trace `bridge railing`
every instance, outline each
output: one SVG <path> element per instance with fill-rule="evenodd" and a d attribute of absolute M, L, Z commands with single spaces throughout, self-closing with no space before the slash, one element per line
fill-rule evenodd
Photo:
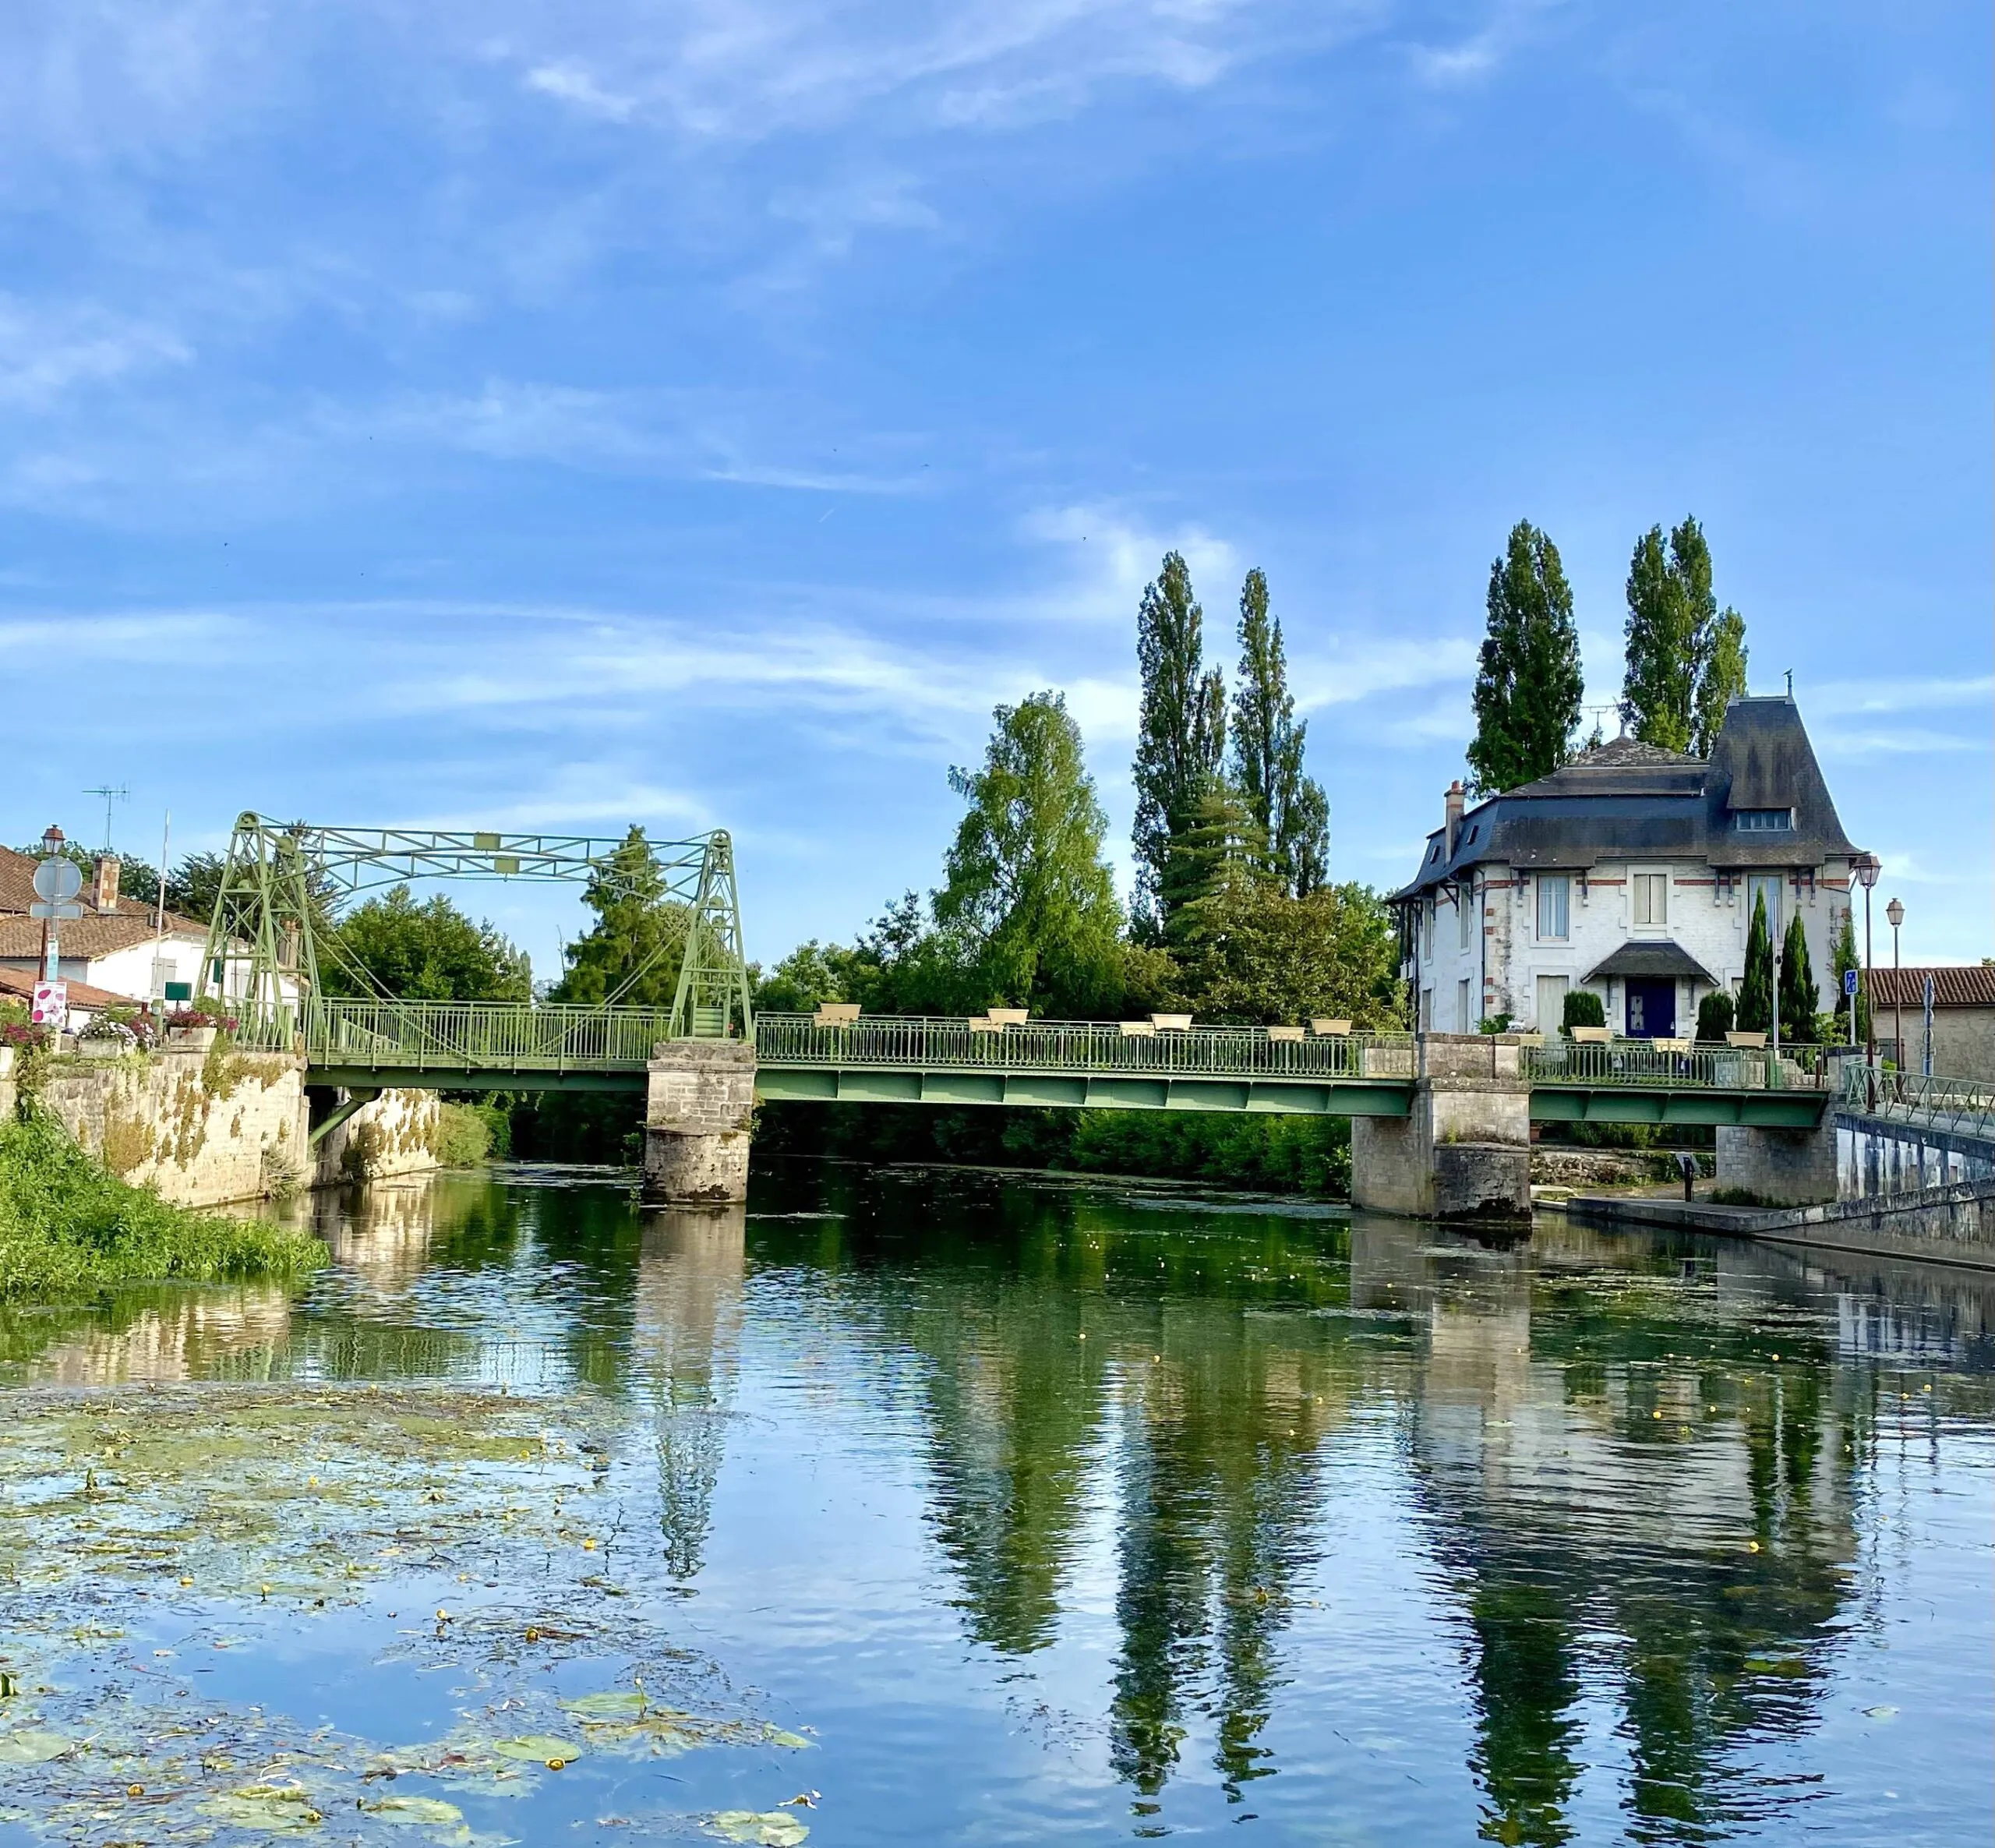
<path fill-rule="evenodd" d="M 1941 1132 L 1995 1143 L 1995 1086 L 1975 1081 L 1926 1076 L 1853 1063 L 1844 1069 L 1841 1108 L 1852 1114 L 1895 1121 Z"/>
<path fill-rule="evenodd" d="M 671 1036 L 670 1009 L 573 1005 L 329 999 L 315 1000 L 305 1010 L 303 1033 L 307 1057 L 312 1063 L 439 1071 L 639 1069 L 647 1064 L 657 1043 Z"/>
<path fill-rule="evenodd" d="M 1150 1073 L 1185 1076 L 1407 1079 L 1414 1076 L 1412 1038 L 1405 1034 L 1272 1038 L 1266 1028 L 1213 1026 L 1126 1034 L 1116 1023 L 1038 1021 L 984 1030 L 961 1018 L 878 1016 L 842 1025 L 821 1024 L 812 1016 L 761 1013 L 755 1019 L 757 1062 L 764 1065 L 892 1067 L 952 1070 Z"/>
<path fill-rule="evenodd" d="M 1701 1044 L 1686 1050 L 1661 1049 L 1646 1039 L 1577 1043 L 1563 1040 L 1520 1048 L 1522 1074 L 1533 1083 L 1742 1090 L 1816 1090 L 1826 1087 L 1829 1066 L 1822 1048 L 1810 1046 L 1783 1047 L 1778 1054 L 1770 1050 Z"/>

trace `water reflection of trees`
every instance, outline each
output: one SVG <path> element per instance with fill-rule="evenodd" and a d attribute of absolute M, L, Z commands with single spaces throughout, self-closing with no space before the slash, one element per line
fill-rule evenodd
<path fill-rule="evenodd" d="M 1284 1677 L 1283 1636 L 1321 1556 L 1337 1463 L 1327 1440 L 1355 1400 L 1394 1400 L 1434 1558 L 1460 1613 L 1485 1839 L 1548 1846 L 1575 1839 L 1570 1814 L 1587 1763 L 1626 1755 L 1627 1829 L 1634 1839 L 1698 1840 L 1794 1793 L 1752 1787 L 1740 1766 L 1750 1740 L 1812 1725 L 1853 1580 L 1856 1476 L 1870 1429 L 1866 1376 L 1836 1369 L 1832 1344 L 1795 1318 L 1764 1327 L 1764 1279 L 1725 1281 L 1711 1261 L 1548 1235 L 1506 1255 L 1403 1225 L 1359 1227 L 1348 1271 L 1323 1258 L 1324 1229 L 1276 1219 L 1202 1220 L 1177 1238 L 1155 1217 L 1080 1197 L 1012 1189 L 988 1209 L 903 1197 L 899 1214 L 937 1229 L 902 1236 L 882 1330 L 921 1356 L 934 1532 L 955 1578 L 969 1634 L 993 1649 L 1024 1655 L 1054 1641 L 1088 1514 L 1114 1490 L 1118 1647 L 1110 1693 L 1110 1760 L 1149 1808 L 1175 1774 L 1188 1737 L 1203 1730 L 1229 1795 L 1276 1769 L 1266 1736 Z M 1351 1338 L 1351 1319 L 1262 1312 L 1336 1304 L 1348 1288 L 1351 1309 L 1406 1312 L 1411 1346 Z M 1607 1694 L 1619 1715 L 1619 1747 L 1587 1738 L 1587 1702 Z"/>
<path fill-rule="evenodd" d="M 1467 1613 L 1479 1733 L 1472 1768 L 1485 1796 L 1481 1835 L 1502 1843 L 1559 1844 L 1573 1839 L 1567 1811 L 1583 1766 L 1578 1708 L 1584 1686 L 1617 1691 L 1629 1773 L 1623 1804 L 1634 1840 L 1697 1841 L 1793 1796 L 1760 1789 L 1739 1766 L 1747 1740 L 1808 1726 L 1824 1684 L 1834 1621 L 1851 1595 L 1856 1472 L 1866 1436 L 1868 1399 L 1859 1378 L 1834 1375 L 1811 1336 L 1788 1325 L 1779 1366 L 1749 1316 L 1726 1317 L 1714 1274 L 1664 1252 L 1645 1273 L 1625 1254 L 1542 1232 L 1534 1251 L 1478 1267 L 1472 1286 L 1430 1290 L 1431 1337 L 1422 1385 L 1411 1408 L 1411 1448 L 1438 1556 Z"/>

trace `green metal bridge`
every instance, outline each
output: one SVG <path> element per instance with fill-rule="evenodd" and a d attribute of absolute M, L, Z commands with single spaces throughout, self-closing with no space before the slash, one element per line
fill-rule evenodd
<path fill-rule="evenodd" d="M 602 1090 L 644 1089 L 655 1048 L 670 1041 L 751 1041 L 758 1094 L 768 1100 L 1269 1112 L 1403 1118 L 1411 1112 L 1423 1054 L 1410 1034 L 1305 1034 L 1299 1028 L 1161 1026 L 1157 1023 L 757 1015 L 751 1005 L 731 842 L 723 830 L 674 843 L 533 833 L 282 825 L 252 812 L 238 818 L 209 931 L 201 984 L 238 1023 L 238 1040 L 249 1048 L 303 1053 L 309 1085 L 361 1098 L 387 1088 Z M 651 950 L 598 1005 L 411 1001 L 385 995 L 327 926 L 341 901 L 373 889 L 432 878 L 581 883 L 599 910 L 633 901 L 660 923 Z M 1644 1042 L 1571 1044 L 1520 1047 L 1513 1077 L 1530 1084 L 1531 1116 L 1538 1120 L 1814 1128 L 1833 1101 L 1830 1072 L 1812 1059 L 1725 1048 L 1663 1049 Z M 669 1005 L 631 1005 L 631 995 L 675 973 Z M 320 1135 L 352 1102 L 320 1120 Z"/>
<path fill-rule="evenodd" d="M 833 1025 L 814 1016 L 763 1013 L 750 1019 L 758 1095 L 770 1101 L 1012 1105 L 1402 1117 L 1408 1115 L 1418 1074 L 1418 1044 L 1407 1034 L 1282 1037 L 1265 1028 L 1219 1026 L 1135 1033 L 1117 1023 L 1035 1021 L 997 1027 L 984 1019 L 881 1017 Z M 246 1043 L 303 1051 L 311 1083 L 373 1091 L 386 1088 L 603 1090 L 641 1090 L 655 1048 L 683 1034 L 667 1009 L 320 999 L 292 1016 L 243 1022 Z M 1707 1048 L 1677 1053 L 1628 1043 L 1519 1048 L 1534 1120 L 1813 1128 L 1838 1095 L 1826 1072 L 1785 1056 Z"/>

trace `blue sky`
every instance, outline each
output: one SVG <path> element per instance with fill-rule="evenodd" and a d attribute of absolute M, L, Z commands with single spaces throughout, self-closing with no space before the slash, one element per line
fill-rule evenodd
<path fill-rule="evenodd" d="M 1549 529 L 1574 581 L 1593 700 L 1616 691 L 1627 555 L 1640 530 L 1696 512 L 1748 631 L 1756 690 L 1795 684 L 1845 821 L 1908 904 L 1907 960 L 1992 952 L 1990 19 L 1982 5 L 1462 4 L 1035 0 L 938 5 L 733 0 L 671 5 L 95 2 L 15 9 L 0 27 L 0 623 L 12 686 L 4 838 L 101 829 L 86 785 L 129 782 L 119 839 L 219 846 L 238 808 L 333 822 L 735 831 L 753 954 L 851 932 L 902 889 L 932 885 L 959 807 L 945 773 L 980 753 L 993 703 L 1058 685 L 1081 719 L 1126 878 L 1135 600 L 1167 546 L 1185 549 L 1225 659 L 1245 570 L 1268 571 L 1333 817 L 1335 876 L 1396 883 L 1460 769 L 1488 564 L 1520 515 Z M 577 910 L 496 886 L 463 892 L 551 966 Z"/>

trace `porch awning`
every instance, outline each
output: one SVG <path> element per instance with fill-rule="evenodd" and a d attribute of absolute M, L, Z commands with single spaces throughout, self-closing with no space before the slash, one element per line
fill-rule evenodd
<path fill-rule="evenodd" d="M 1584 978 L 1589 984 L 1607 977 L 1634 978 L 1687 978 L 1714 988 L 1716 978 L 1678 944 L 1670 940 L 1630 940 L 1622 944 Z"/>

